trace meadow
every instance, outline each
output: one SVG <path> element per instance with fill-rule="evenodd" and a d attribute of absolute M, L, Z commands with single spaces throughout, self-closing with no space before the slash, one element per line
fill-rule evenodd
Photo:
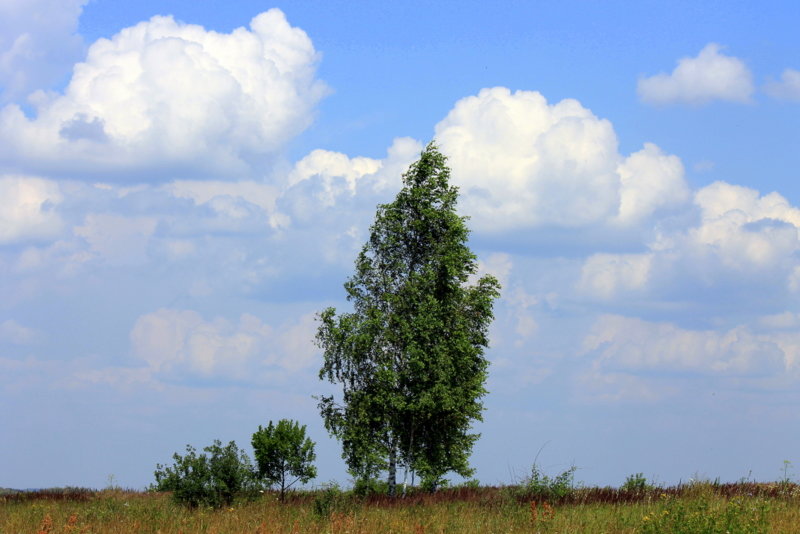
<path fill-rule="evenodd" d="M 177 504 L 165 493 L 128 491 L 120 489 L 91 490 L 71 489 L 16 493 L 0 496 L 0 534 L 114 533 L 205 534 L 275 534 L 282 533 L 357 534 L 388 533 L 404 534 L 485 533 L 638 533 L 717 534 L 800 533 L 800 487 L 791 482 L 722 484 L 706 481 L 665 488 L 650 487 L 634 490 L 607 488 L 578 488 L 548 500 L 538 500 L 522 486 L 446 488 L 433 494 L 419 492 L 392 499 L 382 496 L 358 497 L 335 488 L 293 492 L 283 504 L 273 492 L 260 493 L 221 509 L 199 508 L 193 510 Z"/>

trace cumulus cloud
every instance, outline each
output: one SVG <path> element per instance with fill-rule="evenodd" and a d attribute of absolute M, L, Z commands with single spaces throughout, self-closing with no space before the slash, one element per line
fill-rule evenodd
<path fill-rule="evenodd" d="M 76 32 L 80 13 L 88 0 L 5 0 L 0 3 L 0 102 L 16 101 L 37 89 L 50 88 L 68 74 L 73 62 L 78 59 L 83 49 L 83 42 Z"/>
<path fill-rule="evenodd" d="M 62 220 L 55 208 L 62 200 L 62 194 L 57 182 L 35 177 L 12 175 L 0 176 L 0 245 L 28 240 L 40 240 L 54 237 L 62 230 Z"/>
<path fill-rule="evenodd" d="M 769 287 L 776 294 L 800 290 L 800 233 L 800 209 L 794 207 L 782 196 L 774 192 L 763 196 L 756 190 L 723 182 L 716 182 L 695 192 L 693 202 L 697 212 L 696 219 L 686 219 L 673 226 L 662 228 L 647 245 L 647 251 L 635 254 L 596 253 L 584 261 L 577 288 L 580 294 L 604 300 L 612 300 L 632 295 L 664 296 L 663 289 L 671 287 L 735 287 L 746 299 L 758 296 L 746 288 L 759 287 L 762 292 Z M 682 297 L 691 299 L 708 298 L 707 293 Z"/>
<path fill-rule="evenodd" d="M 538 92 L 518 91 L 512 94 L 507 88 L 483 89 L 478 95 L 459 100 L 444 120 L 436 125 L 436 137 L 444 153 L 448 155 L 454 182 L 461 187 L 465 211 L 474 217 L 476 224 L 483 227 L 516 227 L 543 224 L 553 224 L 573 227 L 594 223 L 617 211 L 619 182 L 615 172 L 617 160 L 617 140 L 610 122 L 599 119 L 575 100 L 567 100 L 551 105 Z"/>
<path fill-rule="evenodd" d="M 737 376 L 766 376 L 784 373 L 796 356 L 786 352 L 785 347 L 766 335 L 757 335 L 744 325 L 726 331 L 704 330 L 687 330 L 670 323 L 654 323 L 635 318 L 612 315 L 603 315 L 597 319 L 582 344 L 585 353 L 594 355 L 603 368 L 613 371 L 635 371 L 662 370 Z"/>
<path fill-rule="evenodd" d="M 19 107 L 10 104 L 0 111 L 0 162 L 20 164 L 51 170 L 95 175 L 99 172 L 133 175 L 136 180 L 164 181 L 164 172 L 155 169 L 167 168 L 168 176 L 183 173 L 236 175 L 249 172 L 251 163 L 276 152 L 311 123 L 315 105 L 327 90 L 314 76 L 318 56 L 306 33 L 289 25 L 281 11 L 273 9 L 254 17 L 249 27 L 222 34 L 160 16 L 122 30 L 110 39 L 101 39 L 90 46 L 85 61 L 76 65 L 63 95 L 41 95 L 36 102 L 36 118 L 28 119 Z"/>
<path fill-rule="evenodd" d="M 713 100 L 723 100 L 735 102 L 749 102 L 754 91 L 752 75 L 744 62 L 735 57 L 722 54 L 720 45 L 711 42 L 701 50 L 697 57 L 688 57 L 680 59 L 676 68 L 669 74 L 663 73 L 640 79 L 637 86 L 639 97 L 645 102 L 652 104 L 686 103 L 698 105 L 707 103 Z"/>
<path fill-rule="evenodd" d="M 651 143 L 645 143 L 644 148 L 626 158 L 617 168 L 621 183 L 618 219 L 621 224 L 633 224 L 641 222 L 657 211 L 683 206 L 690 199 L 690 191 L 684 179 L 684 168 L 678 156 L 664 154 L 660 148 Z"/>
<path fill-rule="evenodd" d="M 242 314 L 238 322 L 232 322 L 220 317 L 207 321 L 197 312 L 189 310 L 161 309 L 138 318 L 130 334 L 133 354 L 146 363 L 156 375 L 167 376 L 180 372 L 203 378 L 231 378 L 240 380 L 263 379 L 268 373 L 293 372 L 307 367 L 311 362 L 316 350 L 312 343 L 315 324 L 313 314 L 306 315 L 276 328 L 249 314 Z"/>
<path fill-rule="evenodd" d="M 800 101 L 800 71 L 794 69 L 786 68 L 783 72 L 779 81 L 770 81 L 764 87 L 765 92 L 770 96 L 777 99 L 797 101 Z"/>
<path fill-rule="evenodd" d="M 569 99 L 550 105 L 540 93 L 528 91 L 512 92 L 505 88 L 483 89 L 478 95 L 461 99 L 441 122 L 436 125 L 436 137 L 444 153 L 448 155 L 454 183 L 461 187 L 463 211 L 472 217 L 473 223 L 479 230 L 496 231 L 542 226 L 577 228 L 601 225 L 629 225 L 639 223 L 660 209 L 680 205 L 688 200 L 688 190 L 683 177 L 683 167 L 678 158 L 664 154 L 658 147 L 649 143 L 640 151 L 626 158 L 619 154 L 617 138 L 610 121 L 599 118 L 575 100 Z"/>
<path fill-rule="evenodd" d="M 702 223 L 688 232 L 689 244 L 701 247 L 700 253 L 712 253 L 726 267 L 740 271 L 749 272 L 783 266 L 788 267 L 787 263 L 795 264 L 794 253 L 799 250 L 798 229 L 800 225 L 800 210 L 791 206 L 783 196 L 775 192 L 762 196 L 756 190 L 723 182 L 717 182 L 699 190 L 695 196 L 695 203 L 701 208 Z"/>

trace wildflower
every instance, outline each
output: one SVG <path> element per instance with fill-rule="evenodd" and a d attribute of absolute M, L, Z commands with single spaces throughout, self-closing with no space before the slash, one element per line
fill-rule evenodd
<path fill-rule="evenodd" d="M 47 534 L 51 531 L 53 526 L 53 522 L 50 514 L 46 514 L 42 521 L 41 521 L 38 534 Z"/>

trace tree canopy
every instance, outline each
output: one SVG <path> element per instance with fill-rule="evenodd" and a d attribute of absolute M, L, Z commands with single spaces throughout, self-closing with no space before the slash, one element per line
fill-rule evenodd
<path fill-rule="evenodd" d="M 271 420 L 266 428 L 259 427 L 252 437 L 252 444 L 255 454 L 258 476 L 266 481 L 271 485 L 279 485 L 281 500 L 285 500 L 286 490 L 299 481 L 304 484 L 316 476 L 316 469 L 313 464 L 316 457 L 314 450 L 314 442 L 305 435 L 306 426 L 290 420 L 282 419 L 274 426 Z"/>
<path fill-rule="evenodd" d="M 499 282 L 489 274 L 474 281 L 478 261 L 467 245 L 469 232 L 465 218 L 456 213 L 458 189 L 449 183 L 450 173 L 445 157 L 432 142 L 403 176 L 403 187 L 392 203 L 379 205 L 369 238 L 355 261 L 355 272 L 343 286 L 354 311 L 341 314 L 331 307 L 320 313 L 317 340 L 325 355 L 319 378 L 341 385 L 342 397 L 322 396 L 319 405 L 327 429 L 342 442 L 344 459 L 355 478 L 368 479 L 386 470 L 390 495 L 395 493 L 397 467 L 421 476 L 424 484 L 434 489 L 448 471 L 467 476 L 472 473 L 468 459 L 478 435 L 471 431 L 472 422 L 481 420 L 489 360 L 484 357 L 494 300 L 499 296 Z"/>

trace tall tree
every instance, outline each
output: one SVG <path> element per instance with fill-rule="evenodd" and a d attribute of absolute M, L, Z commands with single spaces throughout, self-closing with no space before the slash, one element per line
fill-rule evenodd
<path fill-rule="evenodd" d="M 472 472 L 467 459 L 478 435 L 471 432 L 472 422 L 481 420 L 488 362 L 484 356 L 494 300 L 499 296 L 499 281 L 487 274 L 470 286 L 470 279 L 477 271 L 476 256 L 468 249 L 466 218 L 456 214 L 458 190 L 449 183 L 450 172 L 444 156 L 432 142 L 403 176 L 403 188 L 392 203 L 379 205 L 369 239 L 356 259 L 355 272 L 344 286 L 354 311 L 339 314 L 331 307 L 320 313 L 317 340 L 325 355 L 319 377 L 342 386 L 342 397 L 321 396 L 319 406 L 327 429 L 343 443 L 343 457 L 356 478 L 371 478 L 386 470 L 390 495 L 395 493 L 398 466 L 421 476 L 425 485 L 434 489 L 448 471 L 467 476 Z"/>

